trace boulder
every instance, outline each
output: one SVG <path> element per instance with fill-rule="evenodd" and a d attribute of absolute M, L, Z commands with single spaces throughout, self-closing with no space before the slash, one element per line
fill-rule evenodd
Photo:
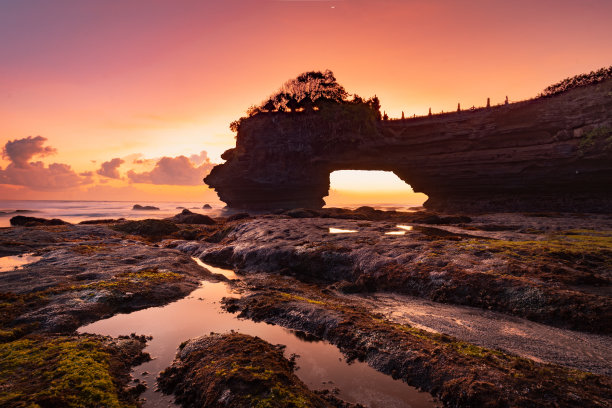
<path fill-rule="evenodd" d="M 182 212 L 168 219 L 169 220 L 181 224 L 192 224 L 213 225 L 217 223 L 210 217 L 202 214 L 194 213 L 187 209 L 184 209 Z"/>
<path fill-rule="evenodd" d="M 179 228 L 172 222 L 167 220 L 149 219 L 144 220 L 130 221 L 113 226 L 115 230 L 127 233 L 149 237 L 156 237 L 156 238 L 171 234 L 179 230 Z"/>
<path fill-rule="evenodd" d="M 47 226 L 64 225 L 68 225 L 68 223 L 60 219 L 49 219 L 23 216 L 15 216 L 10 219 L 10 224 L 13 226 L 24 226 L 28 227 L 37 226 Z"/>

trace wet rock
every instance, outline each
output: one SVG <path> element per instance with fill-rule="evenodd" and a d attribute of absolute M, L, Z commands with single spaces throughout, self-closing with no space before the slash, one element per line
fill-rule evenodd
<path fill-rule="evenodd" d="M 0 343 L 0 384 L 2 391 L 0 398 L 2 407 L 113 407 L 136 406 L 138 396 L 143 389 L 129 388 L 130 378 L 129 373 L 132 366 L 140 364 L 150 359 L 149 354 L 141 352 L 146 344 L 136 339 L 114 339 L 109 337 L 90 335 L 35 335 L 24 339 Z"/>
<path fill-rule="evenodd" d="M 0 304 L 14 305 L 4 310 L 0 326 L 0 334 L 12 337 L 22 335 L 24 331 L 51 332 L 69 332 L 81 325 L 120 312 L 125 312 L 162 304 L 183 297 L 197 287 L 201 279 L 211 275 L 208 271 L 200 267 L 187 255 L 176 250 L 156 247 L 140 241 L 121 240 L 119 234 L 101 226 L 81 225 L 53 234 L 55 240 L 38 249 L 43 255 L 37 262 L 24 265 L 19 271 L 8 271 L 0 274 Z M 25 246 L 31 239 L 41 244 L 42 231 L 37 228 L 61 228 L 57 227 L 38 227 L 34 228 L 6 229 L 0 232 L 19 239 Z M 70 241 L 61 241 L 65 236 Z"/>
<path fill-rule="evenodd" d="M 316 211 L 303 208 L 299 208 L 297 209 L 293 209 L 285 212 L 284 214 L 290 217 L 295 218 L 310 218 L 315 217 L 319 215 Z"/>
<path fill-rule="evenodd" d="M 117 219 L 102 219 L 86 220 L 79 222 L 79 224 L 84 225 L 108 224 L 112 224 L 120 222 L 125 221 L 125 218 L 119 218 Z"/>
<path fill-rule="evenodd" d="M 606 322 L 612 317 L 612 300 L 606 292 L 612 282 L 609 266 L 612 240 L 604 231 L 580 232 L 576 235 L 560 233 L 555 228 L 589 225 L 600 229 L 612 224 L 612 219 L 576 220 L 572 222 L 565 217 L 545 220 L 556 234 L 552 236 L 517 233 L 513 227 L 502 231 L 491 231 L 443 225 L 435 227 L 423 224 L 399 225 L 410 229 L 400 229 L 395 222 L 331 218 L 297 219 L 273 216 L 252 219 L 220 230 L 204 239 L 197 249 L 189 249 L 203 259 L 233 265 L 248 273 L 271 272 L 294 276 L 304 281 L 330 285 L 348 293 L 386 291 L 424 297 L 437 302 L 468 305 L 498 311 L 565 328 L 609 334 L 611 328 Z M 351 233 L 329 233 L 333 227 L 357 232 Z M 524 222 L 534 222 L 532 218 L 518 216 Z M 361 209 L 362 213 L 377 213 L 372 209 Z M 404 235 L 385 235 L 389 232 L 404 232 Z M 463 217 L 452 217 L 457 221 Z"/>
<path fill-rule="evenodd" d="M 23 216 L 19 215 L 11 218 L 9 223 L 13 226 L 24 226 L 28 227 L 39 226 L 49 226 L 65 225 L 70 224 L 60 219 L 49 219 L 33 217 Z"/>
<path fill-rule="evenodd" d="M 129 221 L 113 226 L 115 230 L 131 234 L 139 235 L 147 237 L 159 237 L 174 233 L 180 229 L 172 222 L 167 220 L 149 219 L 144 219 L 146 220 Z"/>
<path fill-rule="evenodd" d="M 609 377 L 536 362 L 497 350 L 479 347 L 439 333 L 429 332 L 405 325 L 392 323 L 346 299 L 328 296 L 308 285 L 291 284 L 278 279 L 267 284 L 275 289 L 261 288 L 242 298 L 224 299 L 227 310 L 240 311 L 239 317 L 276 324 L 323 338 L 338 346 L 348 358 L 364 361 L 380 371 L 430 392 L 441 400 L 445 406 L 468 407 L 507 407 L 552 406 L 551 399 L 558 406 L 570 407 L 575 406 L 602 407 L 601 401 L 609 401 L 608 390 L 611 384 Z"/>
<path fill-rule="evenodd" d="M 194 240 L 198 238 L 202 232 L 194 229 L 182 229 L 176 233 L 176 236 L 182 239 L 187 240 Z"/>
<path fill-rule="evenodd" d="M 148 211 L 155 210 L 160 210 L 160 208 L 153 206 L 144 206 L 137 204 L 133 206 L 132 210 Z"/>
<path fill-rule="evenodd" d="M 330 407 L 334 406 L 307 388 L 294 373 L 294 363 L 284 357 L 281 347 L 272 345 L 258 338 L 238 333 L 223 334 L 213 334 L 190 340 L 183 344 L 171 366 L 160 374 L 158 382 L 163 392 L 176 394 L 176 401 L 186 407 L 252 407 L 256 406 L 283 407 Z"/>
<path fill-rule="evenodd" d="M 228 222 L 235 221 L 248 218 L 250 217 L 250 214 L 245 212 L 240 212 L 242 213 L 237 213 L 230 216 L 227 219 Z"/>
<path fill-rule="evenodd" d="M 213 225 L 217 223 L 210 217 L 202 214 L 194 213 L 187 209 L 183 209 L 182 212 L 168 219 L 169 220 L 181 224 L 192 224 L 209 225 Z"/>

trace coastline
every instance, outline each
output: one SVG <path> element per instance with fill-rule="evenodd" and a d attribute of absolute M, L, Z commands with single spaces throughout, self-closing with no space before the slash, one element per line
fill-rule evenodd
<path fill-rule="evenodd" d="M 239 297 L 224 300 L 224 308 L 243 317 L 284 326 L 336 344 L 348 358 L 363 360 L 380 371 L 432 393 L 445 404 L 480 406 L 500 399 L 512 404 L 539 404 L 551 397 L 559 406 L 572 406 L 567 393 L 574 393 L 584 406 L 606 406 L 611 369 L 605 358 L 610 337 L 605 322 L 610 313 L 609 270 L 612 242 L 612 217 L 603 215 L 535 214 L 511 214 L 461 215 L 377 210 L 369 207 L 357 209 L 294 210 L 272 214 L 212 217 L 212 224 L 181 224 L 179 215 L 164 221 L 115 222 L 100 224 L 0 228 L 0 246 L 5 254 L 32 253 L 41 258 L 14 271 L 0 273 L 0 290 L 9 308 L 3 321 L 4 345 L 34 338 L 47 338 L 51 333 L 74 336 L 74 330 L 83 324 L 120 313 L 168 304 L 189 294 L 203 277 L 207 281 L 226 281 L 238 290 Z M 408 296 L 414 304 L 447 311 L 440 317 L 470 327 L 470 315 L 494 322 L 506 317 L 505 329 L 487 335 L 487 326 L 471 338 L 442 320 L 425 317 L 432 311 L 410 312 Z M 575 340 L 586 356 L 547 352 L 555 345 L 550 333 L 561 338 L 565 333 L 568 351 Z M 192 255 L 211 265 L 233 269 L 239 278 L 229 282 L 224 275 L 213 275 L 191 259 Z M 539 350 L 528 345 L 540 328 Z M 547 384 L 544 393 L 529 391 L 536 384 Z M 519 335 L 530 324 L 535 333 Z M 519 343 L 509 348 L 500 338 Z"/>

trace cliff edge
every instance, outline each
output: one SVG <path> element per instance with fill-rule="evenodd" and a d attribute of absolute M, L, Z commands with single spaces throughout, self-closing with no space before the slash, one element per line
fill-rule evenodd
<path fill-rule="evenodd" d="M 204 180 L 229 207 L 251 209 L 321 208 L 329 189 L 329 174 L 337 170 L 391 170 L 415 190 L 429 196 L 425 206 L 430 209 L 452 211 L 539 211 L 612 212 L 612 78 L 599 83 L 575 88 L 559 94 L 506 105 L 412 119 L 380 121 L 364 106 L 330 104 L 312 112 L 263 112 L 244 120 L 238 131 L 236 147 L 222 154 L 226 162 L 215 167 Z"/>

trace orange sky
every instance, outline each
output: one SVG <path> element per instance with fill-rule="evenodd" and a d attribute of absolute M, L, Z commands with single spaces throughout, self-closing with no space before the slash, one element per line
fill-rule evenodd
<path fill-rule="evenodd" d="M 147 0 L 137 1 L 26 0 L 0 2 L 0 144 L 37 135 L 46 139 L 42 145 L 56 148 L 56 153 L 41 157 L 32 149 L 30 161 L 42 161 L 40 177 L 56 177 L 48 167 L 52 163 L 68 164 L 73 174 L 91 172 L 75 182 L 49 183 L 47 188 L 33 185 L 25 167 L 8 173 L 9 155 L 0 160 L 0 199 L 133 199 L 211 201 L 215 195 L 204 186 L 187 180 L 181 186 L 170 186 L 155 164 L 162 157 L 191 156 L 205 150 L 212 163 L 218 163 L 220 154 L 235 143 L 227 124 L 242 115 L 248 106 L 262 101 L 285 81 L 306 70 L 330 68 L 348 91 L 367 97 L 377 94 L 390 116 L 425 114 L 430 106 L 434 112 L 456 109 L 458 101 L 465 107 L 483 105 L 488 97 L 496 104 L 508 95 L 511 101 L 534 96 L 546 86 L 566 77 L 612 64 L 612 2 L 608 0 L 427 1 L 405 0 L 283 1 L 262 0 L 184 1 Z M 169 162 L 176 173 L 209 169 L 205 162 L 177 161 Z M 125 160 L 117 169 L 117 178 L 96 174 L 102 164 L 115 158 Z M 349 191 L 351 183 L 331 187 Z M 137 165 L 133 159 L 149 159 Z M 130 169 L 137 176 L 127 177 Z"/>

